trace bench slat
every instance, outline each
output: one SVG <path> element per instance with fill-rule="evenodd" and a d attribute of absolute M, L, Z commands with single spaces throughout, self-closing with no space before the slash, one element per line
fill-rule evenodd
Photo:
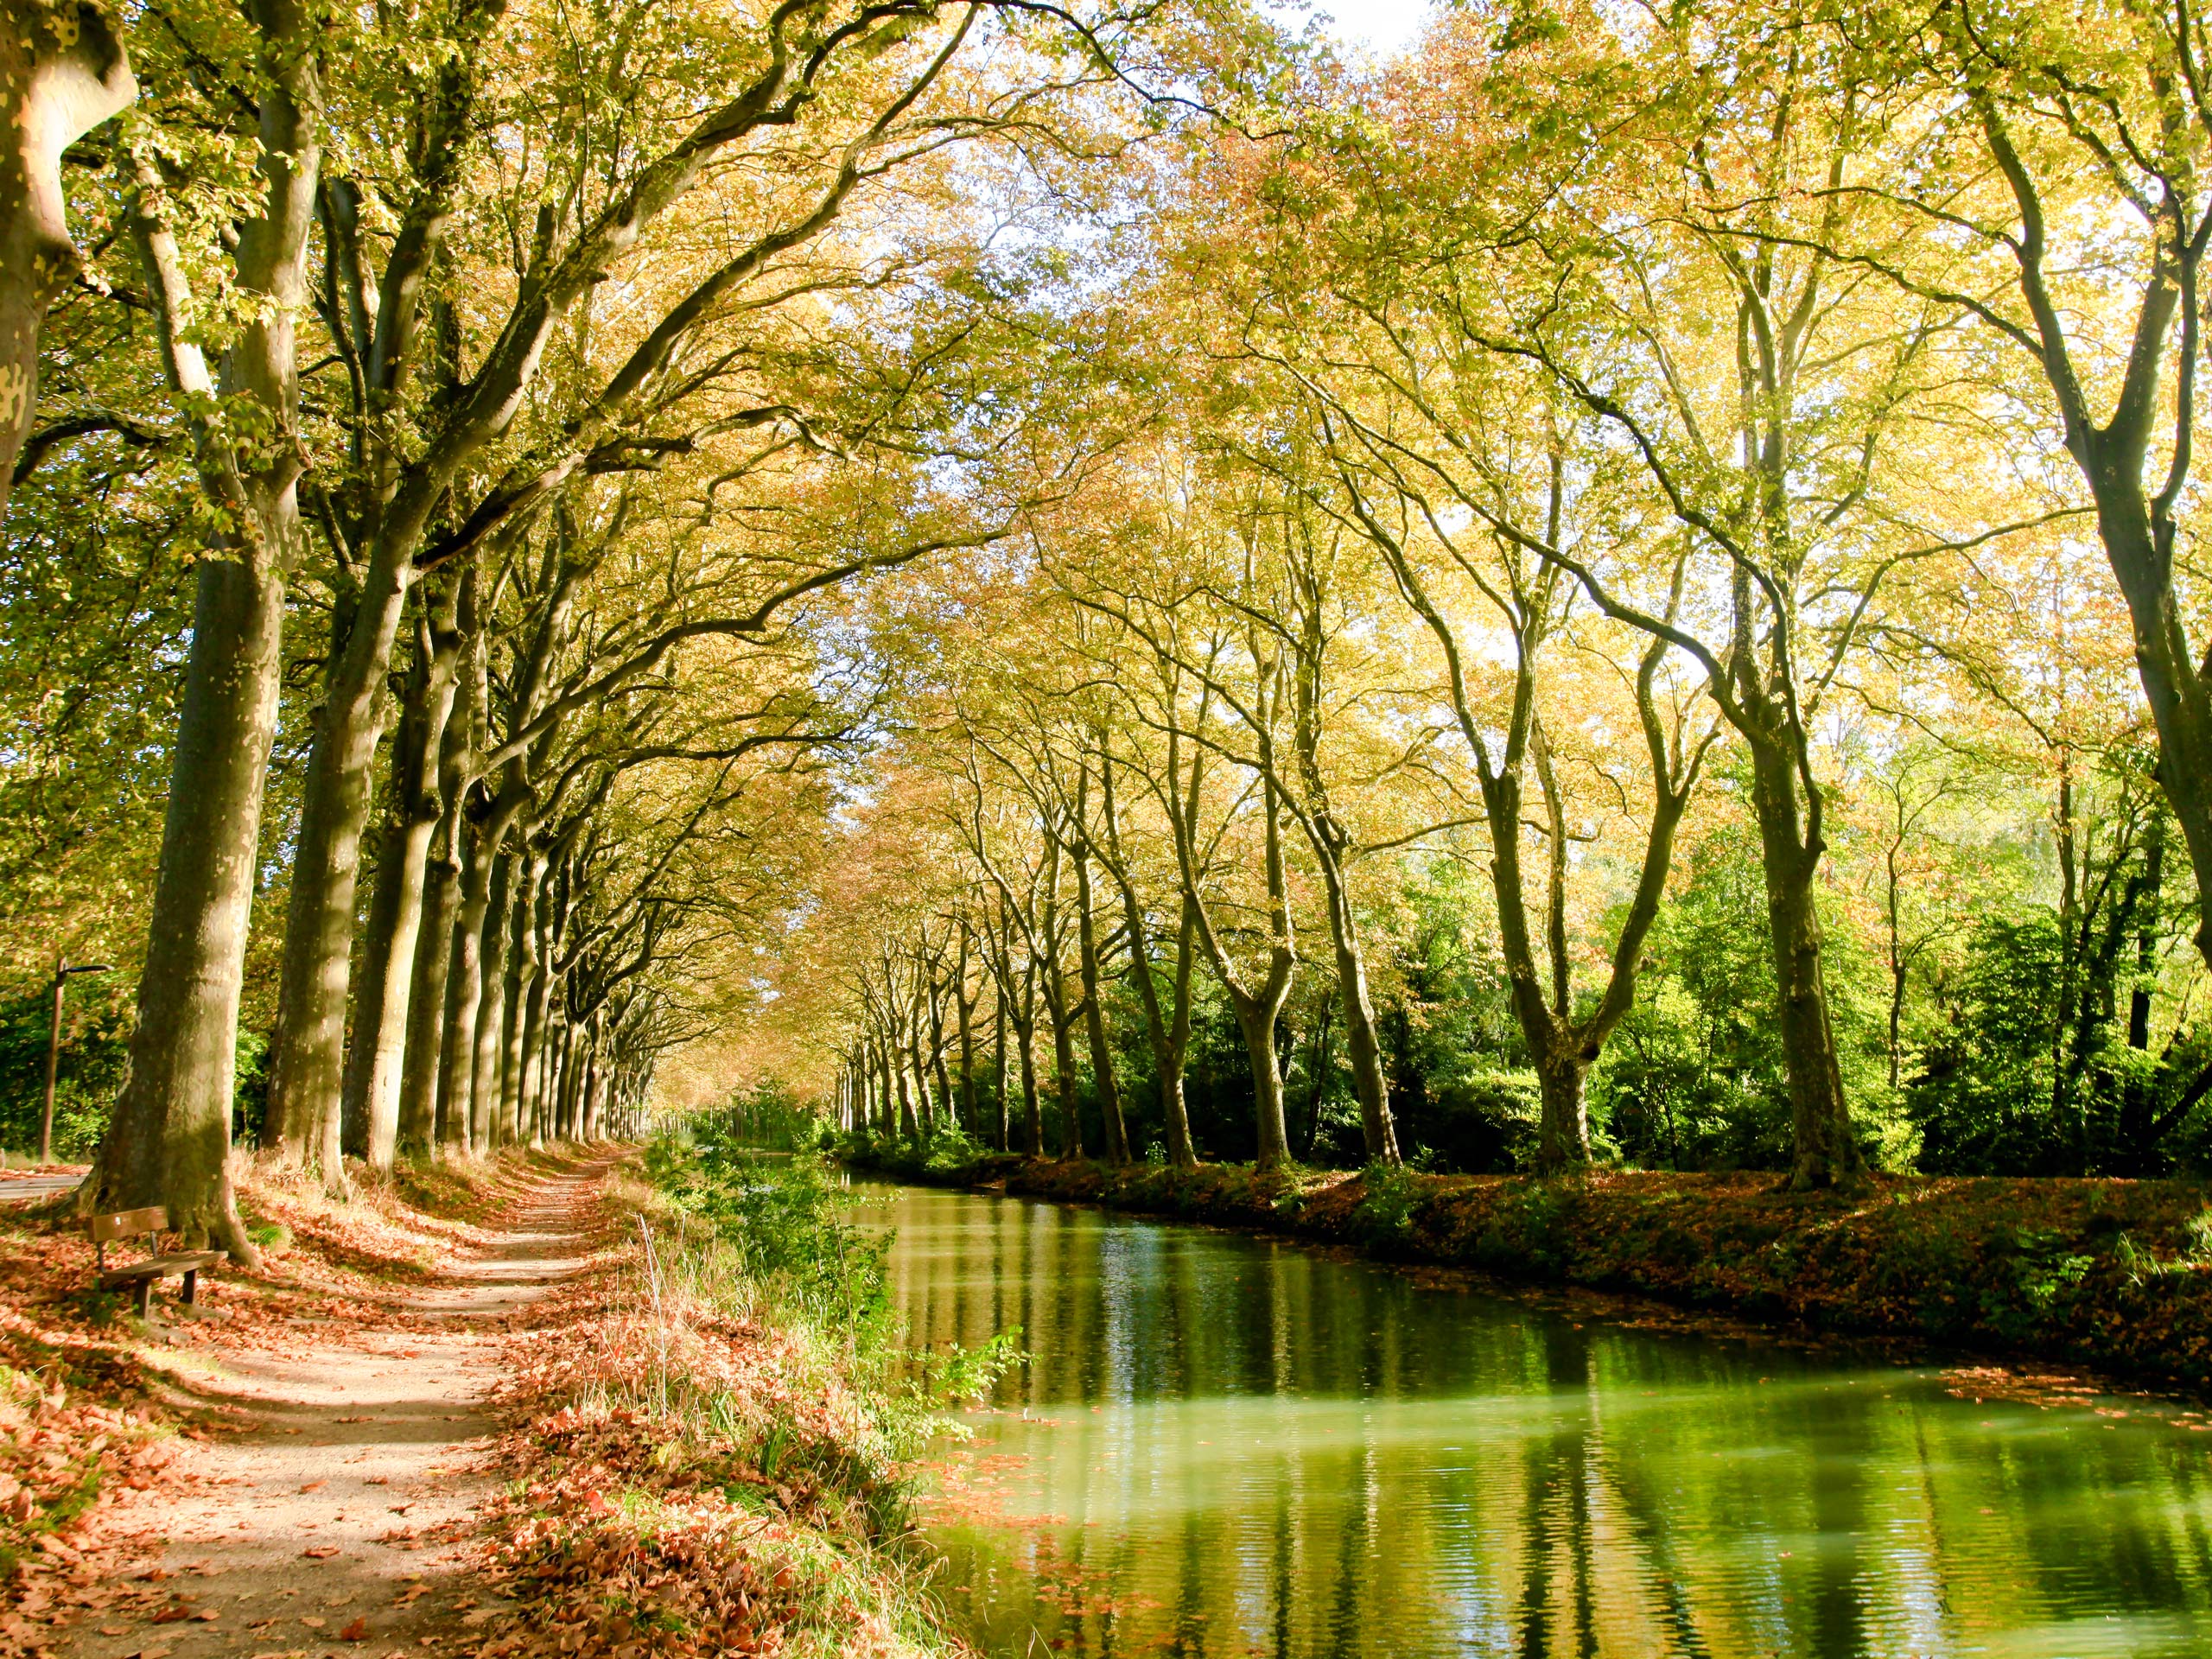
<path fill-rule="evenodd" d="M 168 1212 L 162 1207 L 149 1207 L 89 1218 L 86 1224 L 88 1234 L 98 1243 L 147 1233 L 168 1230 L 169 1224 Z"/>
<path fill-rule="evenodd" d="M 215 1266 L 227 1260 L 227 1251 L 219 1250 L 198 1252 L 182 1252 L 155 1256 L 110 1271 L 102 1275 L 99 1282 L 105 1287 L 149 1279 L 166 1278 Z"/>

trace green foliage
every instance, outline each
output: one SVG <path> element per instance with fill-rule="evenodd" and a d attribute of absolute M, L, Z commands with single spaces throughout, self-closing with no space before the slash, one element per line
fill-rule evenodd
<path fill-rule="evenodd" d="M 2153 1048 L 2146 1026 L 2140 1047 L 2133 1045 L 2113 967 L 2080 948 L 2104 931 L 2093 925 L 2070 938 L 2056 911 L 1985 920 L 1969 939 L 1963 964 L 1944 996 L 1948 1021 L 1904 1090 L 1904 1106 L 1921 1139 L 1920 1167 L 1931 1173 L 2110 1173 L 2139 1175 L 2207 1167 L 2206 1103 L 2189 1098 L 2212 1059 L 2212 1033 L 2200 1025 L 2179 1027 Z"/>
<path fill-rule="evenodd" d="M 719 1115 L 724 1134 L 737 1142 L 760 1149 L 795 1152 L 817 1142 L 822 1128 L 816 1114 L 783 1078 L 771 1077 L 734 1092 Z"/>
<path fill-rule="evenodd" d="M 763 1157 L 731 1138 L 726 1125 L 709 1121 L 688 1144 L 669 1136 L 657 1141 L 646 1150 L 647 1175 L 680 1209 L 705 1221 L 771 1295 L 813 1319 L 836 1325 L 858 1346 L 883 1340 L 893 1318 L 884 1268 L 892 1235 L 862 1227 L 852 1218 L 853 1199 L 819 1156 Z"/>
<path fill-rule="evenodd" d="M 645 1149 L 647 1179 L 685 1217 L 707 1224 L 707 1241 L 683 1232 L 650 1251 L 657 1286 L 663 1274 L 683 1281 L 695 1298 L 750 1302 L 754 1312 L 796 1331 L 824 1332 L 833 1339 L 836 1367 L 864 1404 L 871 1431 L 863 1446 L 815 1433 L 791 1435 L 779 1420 L 759 1426 L 757 1404 L 710 1395 L 694 1402 L 709 1430 L 753 1447 L 756 1463 L 772 1476 L 792 1458 L 804 1459 L 810 1478 L 849 1488 L 870 1503 L 887 1506 L 878 1519 L 888 1530 L 906 1503 L 906 1483 L 892 1468 L 944 1427 L 938 1413 L 987 1394 L 1007 1370 L 1023 1362 L 1018 1327 L 1003 1331 L 977 1349 L 950 1344 L 923 1351 L 905 1351 L 885 1272 L 893 1231 L 865 1226 L 854 1212 L 861 1203 L 817 1153 L 766 1157 L 732 1139 L 726 1120 L 709 1120 L 690 1140 L 663 1135 Z M 670 1399 L 689 1396 L 690 1379 L 675 1379 L 665 1391 Z"/>
<path fill-rule="evenodd" d="M 55 1154 L 66 1160 L 80 1160 L 91 1155 L 105 1128 L 109 1109 L 126 1072 L 130 1013 L 124 988 L 82 978 L 72 980 L 66 995 L 62 1041 L 58 1065 L 54 1141 Z M 39 1135 L 52 1004 L 50 991 L 43 989 L 0 1006 L 0 1146 L 14 1151 L 35 1151 Z"/>
<path fill-rule="evenodd" d="M 1934 1173 L 2048 1170 L 2062 1160 L 2050 1109 L 2053 1072 L 2051 1058 L 2061 951 L 2056 918 L 2047 913 L 2022 919 L 1993 918 L 1975 933 L 1953 994 L 1951 1029 L 1927 1052 L 1922 1070 L 1906 1089 L 1906 1109 L 1922 1134 L 1921 1168 Z"/>
<path fill-rule="evenodd" d="M 1504 1172 L 1520 1166 L 1533 1153 L 1537 1113 L 1535 1081 L 1510 1006 L 1489 893 L 1468 863 L 1445 858 L 1418 868 L 1404 891 L 1408 922 L 1399 951 L 1397 993 L 1385 1002 L 1380 1014 L 1403 1153 L 1418 1167 L 1462 1173 Z"/>
<path fill-rule="evenodd" d="M 1372 1247 L 1386 1250 L 1404 1245 L 1408 1240 L 1420 1195 L 1419 1179 L 1407 1168 L 1371 1162 L 1363 1172 L 1363 1197 L 1352 1213 L 1353 1232 Z"/>
<path fill-rule="evenodd" d="M 1593 1116 L 1627 1162 L 1690 1171 L 1787 1167 L 1791 1147 L 1790 1110 L 1759 850 L 1748 827 L 1728 824 L 1706 838 L 1691 855 L 1688 881 L 1662 911 L 1653 934 L 1636 1007 L 1614 1034 L 1589 1086 Z M 1848 1096 L 1865 1137 L 1883 1136 L 1887 1096 L 1878 966 L 1843 927 L 1831 927 L 1825 949 L 1829 997 Z"/>

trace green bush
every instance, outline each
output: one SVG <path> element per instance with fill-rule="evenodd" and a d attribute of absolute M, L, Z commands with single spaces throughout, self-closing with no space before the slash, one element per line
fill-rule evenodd
<path fill-rule="evenodd" d="M 1374 1162 L 1363 1172 L 1363 1197 L 1352 1212 L 1352 1227 L 1355 1234 L 1371 1247 L 1386 1251 L 1403 1246 L 1409 1239 L 1414 1211 L 1420 1198 L 1419 1177 L 1408 1168 Z"/>
<path fill-rule="evenodd" d="M 702 1218 L 738 1255 L 742 1267 L 772 1297 L 816 1320 L 838 1325 L 856 1339 L 882 1337 L 892 1317 L 884 1268 L 892 1235 L 861 1227 L 852 1217 L 853 1198 L 820 1155 L 763 1156 L 741 1145 L 721 1125 L 703 1124 L 689 1143 L 664 1136 L 646 1150 L 647 1175 L 683 1212 Z"/>

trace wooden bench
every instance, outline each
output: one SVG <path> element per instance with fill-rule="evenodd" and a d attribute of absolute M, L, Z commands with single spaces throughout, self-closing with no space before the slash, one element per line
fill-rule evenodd
<path fill-rule="evenodd" d="M 173 1227 L 167 1209 L 152 1207 L 88 1218 L 86 1229 L 95 1243 L 99 1287 L 105 1290 L 134 1287 L 137 1313 L 142 1319 L 149 1317 L 154 1285 L 162 1279 L 182 1275 L 181 1303 L 188 1306 L 195 1303 L 198 1272 L 226 1261 L 228 1252 L 223 1249 L 162 1253 L 159 1248 L 159 1235 Z M 153 1234 L 152 1254 L 140 1261 L 112 1269 L 107 1268 L 105 1251 L 108 1243 L 142 1236 Z"/>

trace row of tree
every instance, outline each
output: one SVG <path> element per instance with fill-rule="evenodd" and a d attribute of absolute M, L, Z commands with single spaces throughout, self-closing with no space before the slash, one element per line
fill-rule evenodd
<path fill-rule="evenodd" d="M 1282 136 L 1209 137 L 1131 249 L 1116 301 L 1147 320 L 1124 378 L 1116 447 L 1079 504 L 1033 516 L 1003 603 L 951 586 L 912 601 L 969 647 L 940 664 L 917 702 L 907 829 L 869 823 L 917 861 L 866 896 L 877 906 L 925 873 L 920 913 L 847 971 L 846 1110 L 925 1128 L 947 1039 L 966 1046 L 975 996 L 1014 1029 L 1027 1141 L 1039 1144 L 1027 1021 L 1043 1008 L 1066 1150 L 1084 1148 L 1083 1090 L 1109 1158 L 1131 1151 L 1103 982 L 1122 979 L 1166 1156 L 1192 1156 L 1183 1089 L 1196 968 L 1208 973 L 1247 1050 L 1257 1160 L 1288 1155 L 1281 1047 L 1304 938 L 1318 939 L 1363 1157 L 1401 1153 L 1377 976 L 1410 1018 L 1420 963 L 1405 897 L 1451 857 L 1480 861 L 1489 988 L 1514 1027 L 1502 1052 L 1535 1084 L 1532 1161 L 1553 1168 L 1589 1158 L 1588 1080 L 1632 1116 L 1665 1108 L 1661 1078 L 1622 1087 L 1656 1014 L 1638 984 L 1662 936 L 1683 931 L 1681 835 L 1758 881 L 1736 917 L 1764 939 L 1751 1010 L 1700 1007 L 1760 1025 L 1788 1110 L 1783 1157 L 1801 1187 L 1856 1182 L 1872 1152 L 1950 1166 L 2141 1170 L 2165 1166 L 2212 1082 L 2196 1007 L 2211 939 L 2198 897 L 2212 868 L 2212 670 L 2190 522 L 2200 261 L 2212 233 L 2200 23 L 2184 10 L 1783 6 L 1618 14 L 1576 6 L 1466 8 L 1379 78 L 1315 87 Z M 1858 1082 L 1848 995 L 1862 965 L 1885 977 L 1887 1076 Z"/>
<path fill-rule="evenodd" d="M 2197 1018 L 2212 854 L 2212 672 L 2191 523 L 2199 268 L 2211 232 L 2202 27 L 2187 9 L 1818 1 L 1645 11 L 1521 0 L 1456 9 L 1393 65 L 1347 64 L 1229 0 L 1070 7 L 1030 0 L 770 0 L 746 8 L 467 0 L 359 14 L 258 0 L 123 12 L 41 0 L 5 47 L 9 559 L 5 854 L 24 989 L 55 947 L 139 969 L 129 1060 L 86 1203 L 159 1203 L 245 1252 L 226 1176 L 242 1058 L 257 1052 L 262 1142 L 314 1170 L 626 1122 L 772 1032 L 852 1116 L 925 1130 L 942 1113 L 1073 1154 L 1433 1155 L 1442 1103 L 1484 1096 L 1491 1158 L 1783 1162 L 1801 1186 L 1854 1183 L 1871 1156 L 2043 1168 L 2159 1167 L 2183 1155 L 2212 1077 Z"/>
<path fill-rule="evenodd" d="M 807 601 L 854 575 L 1001 535 L 1033 472 L 994 461 L 1038 399 L 990 397 L 1007 308 L 988 289 L 980 251 L 1033 191 L 1081 194 L 1135 131 L 1121 87 L 1193 17 L 1154 3 L 1122 10 L 909 0 L 779 0 L 753 7 L 467 0 L 356 12 L 276 0 L 110 10 L 92 0 L 33 1 L 9 14 L 5 452 L 18 690 L 9 785 L 26 808 L 16 874 L 54 912 L 157 842 L 151 887 L 123 917 L 144 931 L 128 1071 L 84 1199 L 103 1209 L 165 1202 L 187 1235 L 213 1233 L 248 1256 L 226 1177 L 249 957 L 266 942 L 265 1145 L 340 1183 L 345 1152 L 366 1159 L 591 1130 L 637 1111 L 660 1052 L 699 1036 L 711 992 L 760 926 L 799 828 L 822 817 L 811 755 L 845 739 L 869 706 L 868 664 L 845 662 Z M 151 695 L 174 714 L 149 778 L 123 729 Z M 101 838 L 142 788 L 167 806 L 130 848 Z M 152 623 L 151 652 L 111 668 L 85 647 Z M 57 874 L 88 842 L 111 863 Z"/>

